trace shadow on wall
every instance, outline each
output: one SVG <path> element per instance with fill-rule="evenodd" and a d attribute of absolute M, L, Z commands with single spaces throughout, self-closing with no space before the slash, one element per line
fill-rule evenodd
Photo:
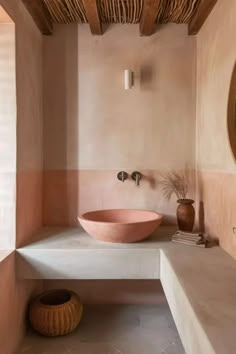
<path fill-rule="evenodd" d="M 198 173 L 197 180 L 197 206 L 198 216 L 197 220 L 198 224 L 197 230 L 202 233 L 203 233 L 207 234 L 208 237 L 211 240 L 218 244 L 218 240 L 215 235 L 209 234 L 208 236 L 207 232 L 208 234 L 209 231 L 206 224 L 206 208 L 205 199 L 204 182 L 202 179 L 201 173 Z"/>
<path fill-rule="evenodd" d="M 200 201 L 199 204 L 199 231 L 203 233 L 205 233 L 205 218 L 204 205 L 203 201 Z"/>
<path fill-rule="evenodd" d="M 161 304 L 166 303 L 166 299 L 160 281 L 146 280 L 82 280 L 78 281 L 70 280 L 47 280 L 44 284 L 46 290 L 64 287 L 72 290 L 80 294 L 81 299 L 83 303 L 88 304 L 135 304 L 139 305 L 144 304 Z"/>
<path fill-rule="evenodd" d="M 78 203 L 79 187 L 77 171 L 72 169 L 78 162 L 78 117 L 79 113 L 78 104 L 79 91 L 78 84 L 78 68 L 79 64 L 78 51 L 78 26 L 76 31 L 73 24 L 65 29 L 59 26 L 53 37 L 46 37 L 44 43 L 44 151 L 44 220 L 44 224 L 48 226 L 54 225 L 65 226 L 72 224 L 77 219 L 78 211 Z"/>
<path fill-rule="evenodd" d="M 198 225 L 197 229 L 199 232 L 207 234 L 208 239 L 212 242 L 213 242 L 212 245 L 216 245 L 219 244 L 219 240 L 217 236 L 215 234 L 209 233 L 209 228 L 206 224 L 206 209 L 207 207 L 205 201 L 204 203 L 205 198 L 204 183 L 202 179 L 201 173 L 198 173 L 197 184 L 197 200 L 198 206 L 197 204 L 198 210 L 198 220 L 197 218 Z"/>
<path fill-rule="evenodd" d="M 158 81 L 156 81 L 157 74 L 155 68 L 156 70 L 155 64 L 154 66 L 153 62 L 146 62 L 145 65 L 142 66 L 140 70 L 140 87 L 142 91 L 151 91 L 155 89 L 155 85 L 156 87 Z"/>
<path fill-rule="evenodd" d="M 201 180 L 200 176 L 198 176 L 197 183 L 197 187 L 198 207 L 198 223 L 199 231 L 203 233 L 205 233 L 205 214 L 203 198 L 203 184 Z"/>

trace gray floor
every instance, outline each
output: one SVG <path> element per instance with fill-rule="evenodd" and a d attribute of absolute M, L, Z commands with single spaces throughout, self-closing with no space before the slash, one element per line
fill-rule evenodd
<path fill-rule="evenodd" d="M 117 354 L 185 354 L 178 334 L 169 309 L 167 305 L 147 306 L 134 306 L 114 305 L 100 306 L 93 306 L 85 307 L 84 311 L 84 315 L 80 325 L 76 331 L 68 336 L 57 338 L 46 338 L 39 336 L 35 333 L 29 332 L 24 341 L 21 348 L 16 354 Z"/>

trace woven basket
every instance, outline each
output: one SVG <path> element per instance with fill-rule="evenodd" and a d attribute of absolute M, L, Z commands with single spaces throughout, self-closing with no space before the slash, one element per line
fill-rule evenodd
<path fill-rule="evenodd" d="M 62 336 L 67 334 L 73 331 L 78 325 L 82 317 L 83 307 L 77 294 L 71 291 L 67 290 L 63 290 L 54 290 L 45 292 L 32 301 L 31 305 L 30 303 L 29 316 L 30 322 L 34 330 L 45 336 L 53 337 L 56 336 Z"/>

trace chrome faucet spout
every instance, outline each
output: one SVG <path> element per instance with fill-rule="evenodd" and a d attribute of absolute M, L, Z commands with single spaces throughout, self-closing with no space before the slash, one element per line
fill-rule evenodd
<path fill-rule="evenodd" d="M 131 176 L 132 178 L 135 182 L 136 186 L 139 186 L 140 185 L 140 181 L 142 177 L 142 174 L 140 172 L 136 171 L 134 171 Z"/>
<path fill-rule="evenodd" d="M 136 173 L 136 178 L 135 183 L 136 181 L 136 186 L 139 186 L 140 178 L 141 177 L 137 174 Z"/>

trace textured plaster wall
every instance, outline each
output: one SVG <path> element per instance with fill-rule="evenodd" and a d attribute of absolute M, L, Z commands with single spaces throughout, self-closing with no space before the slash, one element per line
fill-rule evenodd
<path fill-rule="evenodd" d="M 140 208 L 157 210 L 165 214 L 167 221 L 175 221 L 176 202 L 174 198 L 169 204 L 163 198 L 158 181 L 161 172 L 174 168 L 195 167 L 195 103 L 196 43 L 194 37 L 188 37 L 186 27 L 172 25 L 163 27 L 156 35 L 146 38 L 140 37 L 137 26 L 112 25 L 102 37 L 92 36 L 88 26 L 73 26 L 57 26 L 53 37 L 46 37 L 44 44 L 44 225 L 77 225 L 77 214 L 85 211 L 108 208 Z M 159 282 L 99 281 L 67 282 L 47 281 L 44 288 L 61 287 L 71 287 L 81 295 L 84 302 L 97 303 L 157 303 L 165 299 Z M 116 178 L 117 173 L 123 169 L 130 173 L 138 168 L 144 176 L 138 189 L 132 180 L 121 183 Z M 127 67 L 135 71 L 135 87 L 129 91 L 124 90 L 124 71 Z M 190 193 L 195 198 L 194 175 Z"/>
<path fill-rule="evenodd" d="M 197 157 L 198 179 L 198 198 L 201 203 L 200 216 L 201 223 L 212 236 L 219 238 L 221 246 L 232 255 L 236 257 L 236 239 L 232 229 L 236 222 L 235 216 L 236 212 L 235 202 L 236 198 L 236 163 L 231 152 L 228 138 L 227 125 L 227 110 L 230 82 L 232 73 L 236 60 L 236 48 L 235 43 L 236 23 L 235 19 L 236 7 L 236 2 L 233 0 L 218 1 L 207 21 L 197 37 Z"/>
<path fill-rule="evenodd" d="M 15 244 L 16 222 L 16 166 L 16 88 L 15 65 L 15 26 L 12 20 L 10 24 L 0 23 L 0 100 L 0 149 L 1 153 L 0 164 L 0 249 L 7 249 L 14 248 Z M 0 9 L 0 18 L 7 20 L 3 9 Z"/>
<path fill-rule="evenodd" d="M 78 213 L 93 209 L 126 207 L 158 210 L 166 215 L 168 220 L 174 219 L 176 205 L 175 200 L 168 204 L 164 199 L 158 184 L 159 174 L 167 169 L 194 168 L 195 162 L 195 74 L 196 70 L 195 59 L 195 37 L 188 37 L 186 26 L 169 25 L 164 27 L 152 37 L 139 37 L 137 26 L 116 25 L 112 27 L 101 37 L 92 36 L 88 26 L 57 26 L 54 36 L 45 39 L 44 52 L 44 133 L 45 163 L 44 186 L 44 223 L 50 225 L 59 225 L 77 224 Z M 116 176 L 117 172 L 124 169 L 131 173 L 135 170 L 140 170 L 144 175 L 140 188 L 136 188 L 133 181 L 129 180 L 123 184 L 117 181 Z M 129 91 L 124 90 L 124 68 L 131 68 L 135 74 L 135 87 Z M 191 191 L 194 197 L 194 186 Z"/>
<path fill-rule="evenodd" d="M 17 247 L 21 246 L 31 240 L 33 235 L 38 228 L 42 226 L 42 180 L 43 158 L 43 110 L 42 87 L 42 47 L 43 37 L 33 22 L 31 17 L 25 9 L 23 4 L 17 2 L 18 12 L 19 17 L 16 21 L 16 51 L 17 95 Z"/>
<path fill-rule="evenodd" d="M 42 46 L 43 38 L 33 22 L 31 17 L 21 1 L 13 0 L 0 0 L 0 4 L 8 13 L 14 21 L 16 25 L 16 67 L 17 121 L 17 204 L 16 227 L 17 236 L 16 241 L 17 247 L 29 241 L 36 229 L 42 225 L 42 182 L 43 150 L 42 146 L 43 136 L 43 126 L 42 115 L 43 111 L 42 90 Z"/>
<path fill-rule="evenodd" d="M 43 126 L 42 117 L 42 37 L 25 8 L 21 0 L 0 0 L 0 3 L 8 13 L 14 21 L 16 26 L 16 70 L 17 122 L 17 175 L 13 177 L 16 181 L 17 187 L 14 199 L 16 198 L 17 202 L 16 215 L 16 242 L 17 246 L 21 245 L 31 239 L 36 229 L 42 225 L 42 170 L 43 164 L 42 131 Z M 25 314 L 26 305 L 32 293 L 36 288 L 36 284 L 32 281 L 26 281 L 19 282 L 16 278 L 14 263 L 14 253 L 6 259 L 0 262 L 0 311 L 2 320 L 0 326 L 0 350 L 1 354 L 12 354 L 22 337 L 24 332 Z M 9 157 L 8 161 L 14 162 L 14 158 Z M 14 64 L 10 75 L 14 75 Z M 40 283 L 37 283 L 37 287 L 40 287 Z M 12 110 L 15 106 L 11 105 Z"/>
<path fill-rule="evenodd" d="M 26 317 L 26 313 L 29 297 L 41 290 L 41 282 L 26 281 L 18 280 L 15 276 L 15 264 L 14 252 L 0 263 L 0 287 L 1 291 L 0 296 L 0 311 L 1 315 L 0 328 L 0 354 L 13 354 L 23 336 L 25 329 Z"/>

